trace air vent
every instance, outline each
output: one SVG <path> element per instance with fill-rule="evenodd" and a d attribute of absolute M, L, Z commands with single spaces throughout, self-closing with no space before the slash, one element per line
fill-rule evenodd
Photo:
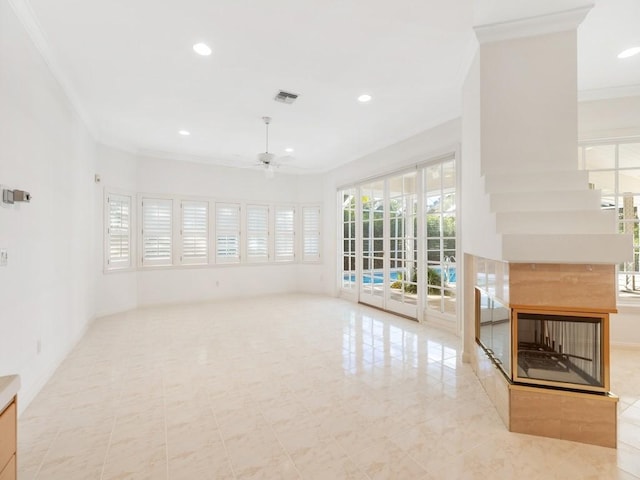
<path fill-rule="evenodd" d="M 280 102 L 288 104 L 292 104 L 298 97 L 300 95 L 280 90 L 274 98 L 274 100 Z"/>

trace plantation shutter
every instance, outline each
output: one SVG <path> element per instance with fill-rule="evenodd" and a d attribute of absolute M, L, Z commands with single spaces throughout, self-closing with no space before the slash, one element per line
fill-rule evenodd
<path fill-rule="evenodd" d="M 182 219 L 182 227 L 181 231 L 182 243 L 182 247 L 181 264 L 208 264 L 208 202 L 194 201 L 184 201 L 181 203 Z"/>
<path fill-rule="evenodd" d="M 303 253 L 303 261 L 318 261 L 320 258 L 320 207 L 302 207 Z"/>
<path fill-rule="evenodd" d="M 126 268 L 131 267 L 131 197 L 122 195 L 107 194 L 107 232 L 106 261 L 108 270 Z"/>
<path fill-rule="evenodd" d="M 275 261 L 283 262 L 288 261 L 294 261 L 295 257 L 295 209 L 292 207 L 276 207 L 275 212 L 275 243 L 274 247 Z"/>
<path fill-rule="evenodd" d="M 142 263 L 144 266 L 153 265 L 172 265 L 172 200 L 163 199 L 143 198 L 142 205 Z"/>
<path fill-rule="evenodd" d="M 216 262 L 221 263 L 238 263 L 240 260 L 240 204 L 216 204 Z"/>
<path fill-rule="evenodd" d="M 265 262 L 269 260 L 269 207 L 260 205 L 247 205 L 246 215 L 247 227 L 246 236 L 247 240 L 247 261 L 252 262 Z"/>

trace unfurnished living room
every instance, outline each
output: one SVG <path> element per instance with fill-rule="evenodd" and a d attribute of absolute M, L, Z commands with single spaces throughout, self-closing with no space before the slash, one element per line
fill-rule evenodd
<path fill-rule="evenodd" d="M 640 15 L 638 0 L 293 1 L 0 0 L 0 480 L 251 479 L 640 479 Z"/>

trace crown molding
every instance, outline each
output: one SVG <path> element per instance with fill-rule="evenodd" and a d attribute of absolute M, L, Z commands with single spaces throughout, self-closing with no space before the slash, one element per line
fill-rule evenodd
<path fill-rule="evenodd" d="M 63 93 L 67 98 L 72 107 L 85 125 L 92 138 L 97 142 L 98 138 L 95 126 L 81 103 L 68 78 L 63 72 L 46 36 L 28 0 L 8 0 L 9 4 L 39 53 L 50 71 L 54 79 L 59 85 Z"/>
<path fill-rule="evenodd" d="M 589 6 L 519 19 L 475 26 L 474 29 L 479 42 L 482 44 L 499 41 L 543 35 L 548 34 L 566 31 L 575 30 L 584 19 L 594 5 Z"/>

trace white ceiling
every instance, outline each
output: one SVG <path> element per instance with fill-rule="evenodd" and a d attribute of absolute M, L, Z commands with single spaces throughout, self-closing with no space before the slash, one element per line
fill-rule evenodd
<path fill-rule="evenodd" d="M 460 87 L 476 45 L 473 29 L 473 0 L 238 0 L 10 0 L 15 5 L 26 7 L 43 37 L 41 48 L 100 142 L 143 153 L 229 165 L 248 165 L 265 149 L 262 116 L 272 116 L 269 151 L 283 156 L 285 147 L 296 148 L 288 168 L 295 172 L 327 170 L 460 115 Z M 594 97 L 640 87 L 640 55 L 623 62 L 615 54 L 629 46 L 640 44 L 640 0 L 598 0 L 579 30 L 579 88 Z M 301 95 L 293 105 L 277 104 L 272 98 L 281 88 Z M 209 58 L 194 54 L 192 45 L 203 40 L 215 50 Z M 366 91 L 374 97 L 369 104 L 359 104 L 355 98 Z M 178 135 L 180 128 L 191 131 L 189 138 Z"/>

